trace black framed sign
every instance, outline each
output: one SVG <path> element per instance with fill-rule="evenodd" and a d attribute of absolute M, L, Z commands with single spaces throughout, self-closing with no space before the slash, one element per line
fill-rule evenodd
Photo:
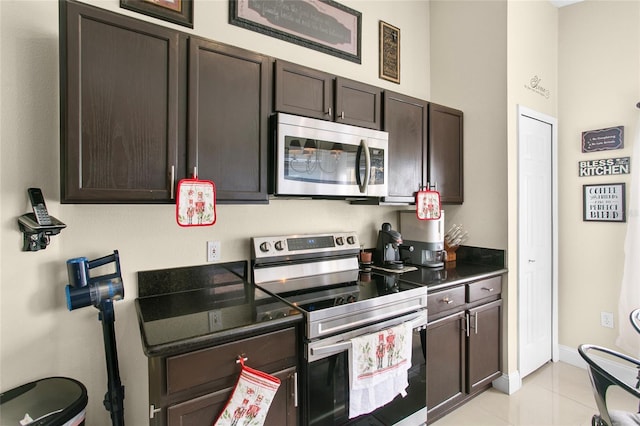
<path fill-rule="evenodd" d="M 616 150 L 624 147 L 624 126 L 619 126 L 603 129 L 593 130 L 582 132 L 581 144 L 583 153 L 594 152 L 608 150 Z"/>
<path fill-rule="evenodd" d="M 170 22 L 193 28 L 193 0 L 120 0 L 120 7 L 127 9 Z"/>
<path fill-rule="evenodd" d="M 290 0 L 268 1 L 242 0 L 229 0 L 229 23 L 238 26 L 358 63 L 361 63 L 361 13 L 331 0 Z"/>
<path fill-rule="evenodd" d="M 400 83 L 400 29 L 380 20 L 379 25 L 379 77 L 396 83 Z"/>
<path fill-rule="evenodd" d="M 589 185 L 583 185 L 583 221 L 618 222 L 626 222 L 625 189 L 625 183 L 615 183 L 611 184 Z"/>

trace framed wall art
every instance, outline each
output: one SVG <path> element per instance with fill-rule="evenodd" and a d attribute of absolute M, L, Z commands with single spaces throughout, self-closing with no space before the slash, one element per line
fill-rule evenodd
<path fill-rule="evenodd" d="M 120 0 L 120 7 L 153 17 L 188 27 L 193 29 L 193 0 Z"/>
<path fill-rule="evenodd" d="M 379 77 L 396 83 L 400 83 L 400 29 L 380 20 L 379 25 Z"/>
<path fill-rule="evenodd" d="M 625 183 L 613 183 L 607 184 L 583 185 L 583 221 L 614 222 L 626 222 L 625 205 Z"/>
<path fill-rule="evenodd" d="M 229 23 L 234 25 L 329 54 L 361 64 L 361 13 L 331 0 L 297 0 L 265 1 L 243 0 L 229 0 Z"/>

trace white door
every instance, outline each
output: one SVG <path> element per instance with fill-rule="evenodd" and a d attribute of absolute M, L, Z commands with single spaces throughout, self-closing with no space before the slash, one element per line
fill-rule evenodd
<path fill-rule="evenodd" d="M 518 201 L 518 301 L 519 335 L 519 370 L 521 379 L 555 357 L 554 335 L 556 335 L 557 305 L 555 301 L 555 241 L 554 224 L 556 216 L 556 203 L 555 154 L 556 120 L 525 108 L 520 107 L 518 117 L 518 154 L 519 160 Z"/>

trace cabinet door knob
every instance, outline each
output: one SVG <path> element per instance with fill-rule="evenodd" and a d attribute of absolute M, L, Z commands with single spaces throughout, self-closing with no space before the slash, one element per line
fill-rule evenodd
<path fill-rule="evenodd" d="M 237 364 L 246 362 L 248 361 L 248 357 L 246 357 L 243 353 L 242 355 L 238 355 L 236 361 Z"/>

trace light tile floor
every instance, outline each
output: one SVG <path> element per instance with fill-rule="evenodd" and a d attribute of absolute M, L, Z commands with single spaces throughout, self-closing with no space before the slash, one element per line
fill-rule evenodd
<path fill-rule="evenodd" d="M 493 389 L 488 390 L 448 415 L 433 423 L 433 426 L 464 426 L 468 425 L 505 426 L 591 426 L 591 416 L 597 412 L 587 370 L 562 362 L 550 363 L 523 379 L 522 388 L 511 395 L 507 395 Z M 617 388 L 610 388 L 608 395 L 609 408 L 636 412 L 638 408 L 638 400 Z"/>

